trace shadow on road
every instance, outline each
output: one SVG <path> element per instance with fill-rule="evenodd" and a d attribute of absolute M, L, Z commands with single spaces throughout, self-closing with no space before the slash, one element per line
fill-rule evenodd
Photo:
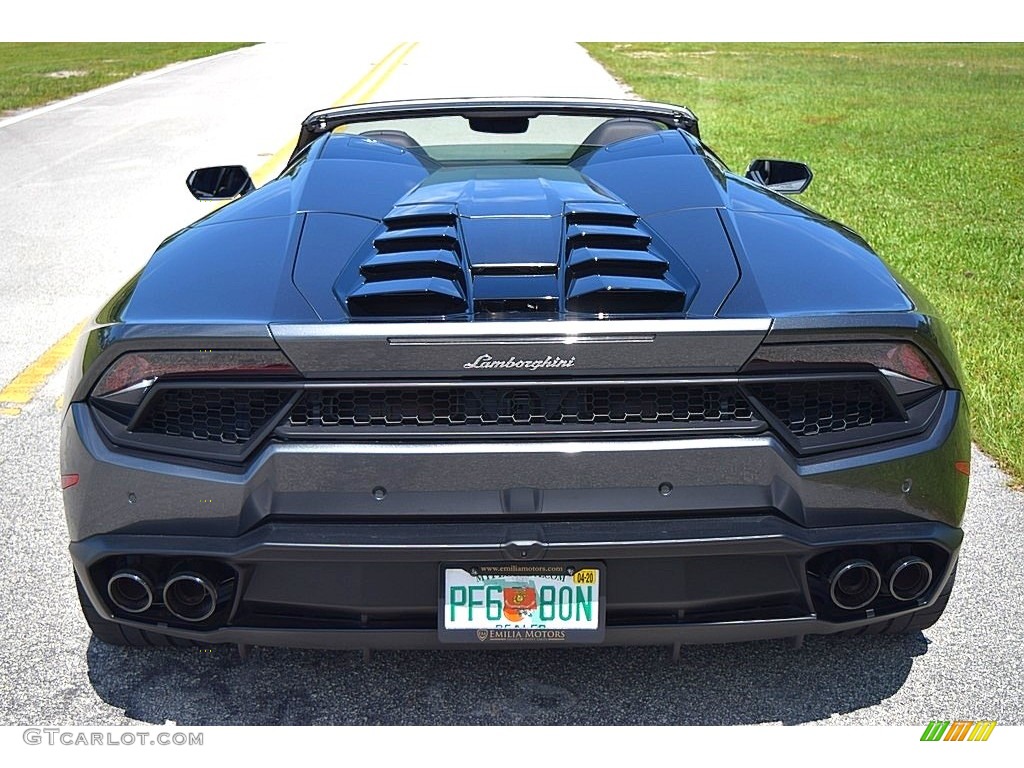
<path fill-rule="evenodd" d="M 92 640 L 87 651 L 90 681 L 101 698 L 133 719 L 161 724 L 169 720 L 182 725 L 269 724 L 663 724 L 718 725 L 772 722 L 801 723 L 874 705 L 898 692 L 910 672 L 913 658 L 926 653 L 928 641 L 920 633 L 904 636 L 856 638 L 809 638 L 803 649 L 793 650 L 778 642 L 684 648 L 681 662 L 674 664 L 665 648 L 598 648 L 481 652 L 436 651 L 377 652 L 365 663 L 360 653 L 257 648 L 244 661 L 230 645 L 207 650 L 123 649 Z"/>

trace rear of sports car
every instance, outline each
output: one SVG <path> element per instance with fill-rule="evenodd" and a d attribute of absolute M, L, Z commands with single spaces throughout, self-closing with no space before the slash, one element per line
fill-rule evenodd
<path fill-rule="evenodd" d="M 62 468 L 72 554 L 86 617 L 100 638 L 126 644 L 201 642 L 336 648 L 705 643 L 859 631 L 899 632 L 927 627 L 939 617 L 948 597 L 962 536 L 970 444 L 957 364 L 942 324 L 853 234 L 723 171 L 692 135 L 665 118 L 659 127 L 601 142 L 593 133 L 565 158 L 465 161 L 377 130 L 363 136 L 326 131 L 280 179 L 167 241 L 145 270 L 110 303 L 81 342 L 62 433 Z M 506 105 L 486 118 L 523 119 Z M 502 133 L 476 113 L 476 131 Z M 338 201 L 343 185 L 364 191 Z M 622 117 L 610 107 L 596 124 Z"/>

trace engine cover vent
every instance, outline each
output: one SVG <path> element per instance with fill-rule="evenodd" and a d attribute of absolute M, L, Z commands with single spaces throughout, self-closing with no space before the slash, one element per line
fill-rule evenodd
<path fill-rule="evenodd" d="M 467 309 L 463 256 L 464 250 L 459 234 L 454 207 L 438 205 L 415 205 L 396 208 L 384 220 L 385 231 L 373 240 L 374 253 L 360 266 L 359 272 L 365 282 L 348 295 L 347 306 L 351 315 L 358 317 L 437 316 L 464 313 Z"/>
<path fill-rule="evenodd" d="M 653 251 L 653 237 L 639 224 L 639 218 L 625 206 L 610 204 L 593 204 L 567 208 L 566 217 L 565 307 L 572 312 L 601 315 L 606 314 L 682 313 L 686 302 L 686 293 L 670 275 L 668 259 Z"/>

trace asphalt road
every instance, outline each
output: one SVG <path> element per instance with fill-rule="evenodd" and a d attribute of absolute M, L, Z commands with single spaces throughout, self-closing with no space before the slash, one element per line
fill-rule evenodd
<path fill-rule="evenodd" d="M 672 663 L 668 649 L 592 649 L 480 652 L 377 652 L 366 662 L 360 653 L 255 649 L 245 661 L 230 647 L 210 651 L 126 650 L 92 640 L 78 610 L 66 548 L 67 537 L 58 482 L 57 444 L 63 371 L 57 371 L 19 412 L 0 418 L 0 724 L 319 724 L 323 723 L 516 724 L 576 723 L 685 724 L 807 723 L 921 725 L 932 719 L 996 719 L 1002 724 L 1024 724 L 1024 680 L 1019 671 L 1024 627 L 1024 499 L 988 459 L 976 452 L 959 581 L 944 619 L 923 634 L 886 638 L 811 638 L 797 651 L 775 642 L 685 648 L 680 663 Z M 514 67 L 498 42 L 476 49 L 421 43 L 377 81 L 363 76 L 393 49 L 394 43 L 371 43 L 329 52 L 280 46 L 261 46 L 188 66 L 11 124 L 0 123 L 0 350 L 1 389 L 139 268 L 162 236 L 203 213 L 181 184 L 188 169 L 204 164 L 236 161 L 257 168 L 293 136 L 299 118 L 357 88 L 377 99 L 441 95 L 543 94 L 619 95 L 622 89 L 575 45 L 549 46 Z"/>

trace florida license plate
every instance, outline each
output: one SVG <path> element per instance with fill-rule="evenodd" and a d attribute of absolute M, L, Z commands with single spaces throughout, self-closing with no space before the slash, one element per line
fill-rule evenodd
<path fill-rule="evenodd" d="M 509 564 L 496 565 L 443 566 L 439 607 L 439 639 L 444 642 L 499 643 L 597 643 L 604 638 L 604 594 L 603 569 L 600 563 L 572 564 Z"/>

